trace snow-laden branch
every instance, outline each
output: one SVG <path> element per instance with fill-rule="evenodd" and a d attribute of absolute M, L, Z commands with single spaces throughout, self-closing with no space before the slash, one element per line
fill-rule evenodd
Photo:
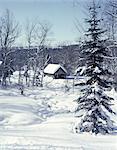
<path fill-rule="evenodd" d="M 117 14 L 114 14 L 108 11 L 106 11 L 106 13 L 115 18 L 117 18 Z"/>

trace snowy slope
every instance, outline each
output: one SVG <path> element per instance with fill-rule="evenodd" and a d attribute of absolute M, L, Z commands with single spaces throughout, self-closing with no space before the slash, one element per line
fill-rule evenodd
<path fill-rule="evenodd" d="M 72 130 L 71 129 L 73 122 L 74 124 L 75 118 L 70 114 L 66 114 L 62 115 L 58 115 L 51 118 L 45 122 L 39 125 L 33 125 L 27 128 L 28 127 L 18 127 L 15 129 L 10 129 L 2 130 L 1 132 L 0 139 L 0 143 L 2 143 L 2 145 L 6 145 L 6 148 L 10 143 L 12 147 L 13 146 L 23 146 L 23 145 L 27 146 L 27 150 L 29 147 L 31 148 L 36 145 L 38 150 L 42 145 L 49 146 L 51 147 L 47 149 L 52 149 L 53 145 L 55 149 L 55 147 L 59 147 L 61 149 L 69 148 L 70 149 L 80 149 L 85 150 L 83 149 L 90 150 L 102 150 L 100 149 L 107 150 L 116 150 L 117 146 L 116 142 L 117 140 L 116 136 L 104 136 L 98 135 L 98 136 L 87 134 L 73 134 Z"/>
<path fill-rule="evenodd" d="M 69 92 L 65 90 L 66 81 L 62 80 L 55 80 L 46 78 L 43 89 L 39 87 L 29 88 L 24 88 L 24 96 L 21 96 L 19 91 L 17 87 L 16 88 L 12 88 L 0 90 L 0 150 L 9 150 L 9 149 L 13 150 L 18 149 L 22 150 L 24 149 L 28 150 L 32 149 L 37 150 L 117 150 L 117 138 L 116 133 L 112 135 L 105 135 L 107 136 L 97 135 L 97 136 L 89 134 L 75 134 L 73 130 L 74 124 L 80 120 L 76 118 L 74 112 L 78 104 L 73 100 L 77 99 L 80 94 L 78 86 L 73 89 L 72 85 L 72 81 L 69 81 L 68 85 L 70 89 L 69 88 Z M 117 98 L 117 94 L 113 89 L 110 93 L 109 91 L 108 94 L 113 96 L 113 97 Z M 117 126 L 117 117 L 113 115 L 112 118 L 115 122 Z M 117 111 L 117 104 L 114 100 L 115 105 L 113 107 L 114 110 Z"/>

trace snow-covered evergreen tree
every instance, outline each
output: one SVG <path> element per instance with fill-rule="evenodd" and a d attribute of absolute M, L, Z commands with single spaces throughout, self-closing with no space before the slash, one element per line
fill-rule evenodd
<path fill-rule="evenodd" d="M 109 116 L 109 113 L 114 113 L 110 106 L 112 105 L 111 102 L 113 99 L 105 94 L 104 92 L 107 88 L 111 87 L 111 82 L 109 82 L 108 75 L 110 75 L 109 71 L 104 69 L 103 65 L 103 59 L 105 56 L 109 56 L 108 51 L 104 44 L 105 40 L 101 37 L 104 37 L 102 36 L 104 32 L 100 27 L 100 23 L 101 19 L 98 19 L 98 8 L 100 8 L 100 7 L 96 5 L 95 1 L 94 0 L 92 5 L 89 9 L 89 17 L 86 21 L 89 25 L 86 35 L 88 37 L 87 40 L 83 46 L 83 48 L 82 53 L 86 61 L 86 66 L 85 75 L 87 78 L 86 84 L 84 89 L 80 90 L 82 91 L 82 96 L 77 100 L 78 104 L 77 112 L 78 111 L 83 111 L 83 113 L 80 124 L 75 128 L 77 133 L 78 132 L 89 132 L 97 134 L 100 133 L 104 134 L 109 133 L 112 131 L 113 122 Z"/>

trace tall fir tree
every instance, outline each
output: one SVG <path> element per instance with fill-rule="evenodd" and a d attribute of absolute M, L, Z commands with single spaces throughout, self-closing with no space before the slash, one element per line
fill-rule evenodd
<path fill-rule="evenodd" d="M 111 86 L 111 81 L 107 80 L 108 76 L 110 73 L 109 71 L 104 69 L 103 64 L 103 58 L 109 56 L 108 51 L 108 50 L 105 45 L 105 40 L 102 38 L 105 31 L 103 31 L 100 27 L 100 25 L 101 19 L 98 19 L 98 10 L 100 7 L 96 5 L 95 1 L 93 0 L 93 2 L 90 8 L 89 9 L 89 19 L 86 20 L 89 26 L 86 34 L 87 38 L 86 42 L 83 46 L 82 54 L 84 57 L 86 61 L 86 68 L 84 73 L 87 78 L 87 80 L 85 84 L 85 88 L 82 88 L 81 93 L 82 91 L 82 96 L 77 100 L 78 104 L 78 107 L 76 112 L 83 111 L 83 116 L 82 114 L 81 122 L 75 128 L 76 132 L 89 132 L 97 134 L 100 133 L 104 134 L 109 133 L 112 131 L 113 127 L 113 122 L 109 116 L 109 112 L 114 114 L 113 110 L 111 108 L 112 103 L 110 102 L 114 99 L 106 95 L 104 91 Z"/>

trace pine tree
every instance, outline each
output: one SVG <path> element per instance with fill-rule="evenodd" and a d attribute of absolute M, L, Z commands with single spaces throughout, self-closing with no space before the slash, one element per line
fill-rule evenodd
<path fill-rule="evenodd" d="M 77 99 L 78 105 L 77 112 L 82 110 L 84 112 L 83 113 L 80 124 L 75 128 L 77 133 L 78 132 L 89 132 L 97 134 L 100 133 L 104 134 L 109 133 L 112 131 L 113 123 L 109 116 L 109 112 L 114 114 L 113 110 L 111 108 L 111 101 L 114 99 L 106 95 L 104 91 L 111 86 L 111 81 L 109 81 L 108 76 L 110 75 L 109 71 L 104 69 L 103 64 L 103 59 L 105 56 L 109 56 L 108 51 L 105 45 L 105 41 L 106 40 L 102 39 L 104 32 L 100 27 L 100 25 L 101 19 L 98 19 L 98 10 L 100 7 L 95 4 L 94 0 L 92 5 L 89 9 L 89 13 L 90 17 L 85 21 L 87 22 L 89 26 L 86 35 L 88 37 L 87 40 L 83 46 L 82 54 L 85 58 L 86 62 L 86 66 L 85 75 L 87 79 L 85 83 L 85 89 L 81 89 L 82 95 L 78 100 Z"/>

